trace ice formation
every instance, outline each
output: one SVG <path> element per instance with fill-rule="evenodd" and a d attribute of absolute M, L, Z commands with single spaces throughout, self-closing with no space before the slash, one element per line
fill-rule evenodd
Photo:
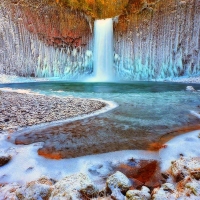
<path fill-rule="evenodd" d="M 30 33 L 24 25 L 24 20 L 28 23 L 29 19 L 22 12 L 19 5 L 15 5 L 15 13 L 13 14 L 8 6 L 5 2 L 0 4 L 0 73 L 11 75 L 44 77 L 57 77 L 65 79 L 79 79 L 90 76 L 96 71 L 96 65 L 97 55 L 102 54 L 102 65 L 110 65 L 109 70 L 98 68 L 98 70 L 103 71 L 106 79 L 108 74 L 114 74 L 116 79 L 129 80 L 161 80 L 184 76 L 196 76 L 200 75 L 200 42 L 200 19 L 199 0 L 192 1 L 171 1 L 166 5 L 166 1 L 158 1 L 155 3 L 144 3 L 142 9 L 137 8 L 127 7 L 127 16 L 119 16 L 118 20 L 114 20 L 114 49 L 112 54 L 112 27 L 110 30 L 110 41 L 106 43 L 111 49 L 104 48 L 93 51 L 92 45 L 96 46 L 91 35 L 86 35 L 84 39 L 85 46 L 65 46 L 48 45 L 40 38 L 39 33 Z M 92 21 L 88 18 L 88 29 L 92 30 L 93 26 Z M 114 57 L 106 64 L 105 56 Z M 97 38 L 98 31 L 94 31 L 93 37 Z M 72 15 L 69 11 L 67 18 Z M 51 21 L 49 27 L 49 31 L 51 27 Z M 66 21 L 66 27 L 69 25 Z M 79 25 L 77 22 L 76 29 Z"/>
<path fill-rule="evenodd" d="M 154 79 L 158 80 L 162 80 L 166 78 L 172 78 L 182 76 L 191 76 L 200 75 L 200 42 L 200 19 L 199 0 L 189 1 L 170 1 L 166 3 L 165 1 L 156 1 L 160 4 L 152 3 L 146 4 L 145 2 L 142 10 L 138 11 L 137 15 L 134 13 L 126 18 L 122 18 L 114 28 L 114 34 L 115 64 L 118 76 L 124 79 L 139 80 L 150 80 Z M 123 31 L 125 23 L 126 25 L 126 29 L 125 34 Z"/>

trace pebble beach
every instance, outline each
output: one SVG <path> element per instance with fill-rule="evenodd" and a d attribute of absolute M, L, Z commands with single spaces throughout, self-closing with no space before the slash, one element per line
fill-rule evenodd
<path fill-rule="evenodd" d="M 84 99 L 71 97 L 66 97 L 62 98 L 49 96 L 30 94 L 23 94 L 14 92 L 10 92 L 0 91 L 0 131 L 5 131 L 11 129 L 16 129 L 20 127 L 24 127 L 29 126 L 55 121 L 61 120 L 74 117 L 85 114 L 91 113 L 102 108 L 106 106 L 106 104 L 102 102 L 95 100 Z"/>

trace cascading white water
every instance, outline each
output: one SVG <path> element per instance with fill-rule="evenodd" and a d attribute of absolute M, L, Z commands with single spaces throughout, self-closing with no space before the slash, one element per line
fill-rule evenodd
<path fill-rule="evenodd" d="M 93 78 L 90 79 L 90 81 L 101 82 L 106 82 L 113 81 L 114 79 L 113 58 L 113 22 L 112 18 L 108 18 L 110 19 L 97 20 L 95 21 L 94 26 L 94 62 L 93 66 L 94 66 Z"/>

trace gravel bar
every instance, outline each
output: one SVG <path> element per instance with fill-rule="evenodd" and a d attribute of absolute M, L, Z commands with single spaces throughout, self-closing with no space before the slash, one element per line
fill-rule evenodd
<path fill-rule="evenodd" d="M 70 97 L 61 97 L 63 98 L 49 96 L 29 94 L 24 94 L 13 92 L 8 92 L 0 91 L 0 132 L 5 131 L 11 129 L 17 129 L 21 127 L 25 127 L 48 122 L 56 121 L 74 117 L 85 114 L 88 114 L 98 110 L 106 106 L 107 105 L 103 102 L 95 100 L 85 99 Z"/>

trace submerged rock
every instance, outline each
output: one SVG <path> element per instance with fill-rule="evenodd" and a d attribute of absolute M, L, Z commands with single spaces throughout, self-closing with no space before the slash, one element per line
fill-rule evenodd
<path fill-rule="evenodd" d="M 164 181 L 160 171 L 159 162 L 155 160 L 130 160 L 129 162 L 125 164 L 119 164 L 121 165 L 117 166 L 117 170 L 121 172 L 127 176 L 131 181 L 132 179 L 132 184 L 133 188 L 131 189 L 137 189 L 142 187 L 140 186 L 146 186 L 150 188 L 152 188 L 160 186 L 162 183 L 162 181 Z"/>
<path fill-rule="evenodd" d="M 89 177 L 82 173 L 77 173 L 79 174 L 74 174 L 70 176 L 68 176 L 61 180 L 56 183 L 52 192 L 50 199 L 52 200 L 56 200 L 65 199 L 65 200 L 69 199 L 73 199 L 73 200 L 77 199 L 77 200 L 81 199 L 81 196 L 92 197 L 97 195 L 98 194 L 98 190 L 97 189 L 94 185 L 89 178 Z"/>

